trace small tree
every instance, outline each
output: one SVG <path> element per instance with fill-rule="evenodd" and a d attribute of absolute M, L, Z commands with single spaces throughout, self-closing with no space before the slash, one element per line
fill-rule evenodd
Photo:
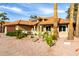
<path fill-rule="evenodd" d="M 1 32 L 5 31 L 3 29 L 3 23 L 5 23 L 5 20 L 9 20 L 8 16 L 7 18 L 7 13 L 0 13 L 0 17 L 1 27 Z"/>
<path fill-rule="evenodd" d="M 30 18 L 32 19 L 36 19 L 39 18 L 35 15 L 31 15 Z"/>

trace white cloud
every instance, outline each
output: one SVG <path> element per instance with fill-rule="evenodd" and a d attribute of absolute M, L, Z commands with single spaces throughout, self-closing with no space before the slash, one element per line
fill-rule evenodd
<path fill-rule="evenodd" d="M 19 13 L 23 12 L 23 10 L 19 8 L 15 7 L 4 6 L 0 6 L 0 8 L 6 9 L 11 11 Z"/>
<path fill-rule="evenodd" d="M 70 6 L 66 6 L 66 9 L 70 8 L 68 7 Z"/>
<path fill-rule="evenodd" d="M 52 9 L 46 8 L 39 8 L 39 10 L 40 12 L 45 14 L 49 14 L 53 13 Z"/>
<path fill-rule="evenodd" d="M 39 11 L 42 13 L 46 14 L 50 14 L 54 13 L 54 12 L 53 8 L 39 8 Z M 65 10 L 59 10 L 58 8 L 58 13 L 65 13 Z"/>
<path fill-rule="evenodd" d="M 26 16 L 27 16 L 29 12 L 23 10 L 23 9 L 16 7 L 4 6 L 0 6 L 0 9 L 8 10 L 9 11 L 17 13 L 15 14 L 20 14 Z"/>
<path fill-rule="evenodd" d="M 65 10 L 58 10 L 58 13 L 65 13 Z"/>

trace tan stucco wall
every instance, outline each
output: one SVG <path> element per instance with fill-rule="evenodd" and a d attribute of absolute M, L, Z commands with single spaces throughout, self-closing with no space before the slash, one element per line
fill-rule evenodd
<path fill-rule="evenodd" d="M 5 33 L 6 35 L 7 31 L 7 26 L 5 26 L 4 34 Z"/>
<path fill-rule="evenodd" d="M 27 31 L 31 31 L 33 27 L 33 26 L 20 25 L 14 25 L 16 26 L 11 25 L 13 26 L 5 26 L 5 32 L 4 30 L 5 33 L 16 30 L 20 30 Z"/>
<path fill-rule="evenodd" d="M 18 28 L 19 26 L 19 30 L 27 31 L 31 31 L 33 27 L 31 26 L 19 25 Z"/>

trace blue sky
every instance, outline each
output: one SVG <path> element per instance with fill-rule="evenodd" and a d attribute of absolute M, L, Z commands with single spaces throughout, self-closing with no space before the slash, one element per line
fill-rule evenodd
<path fill-rule="evenodd" d="M 53 10 L 54 12 L 53 7 L 53 3 L 0 3 L 0 12 L 6 12 L 8 17 L 10 20 L 8 21 L 13 21 L 23 19 L 24 20 L 28 20 L 30 16 L 30 15 L 34 15 L 48 17 L 53 16 Z M 69 3 L 59 3 L 58 6 L 58 17 L 62 18 L 66 18 L 67 14 L 66 12 L 68 9 L 70 5 Z"/>

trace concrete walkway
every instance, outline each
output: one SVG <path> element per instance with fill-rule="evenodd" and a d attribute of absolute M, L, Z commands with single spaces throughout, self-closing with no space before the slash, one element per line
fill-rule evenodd
<path fill-rule="evenodd" d="M 67 32 L 62 32 L 58 35 L 60 35 L 60 37 L 58 41 L 56 42 L 56 46 L 54 47 L 55 53 L 55 55 L 64 56 L 75 56 L 79 55 L 79 51 L 75 51 L 78 50 L 79 50 L 79 38 L 75 38 L 74 40 L 67 40 L 68 34 Z"/>

